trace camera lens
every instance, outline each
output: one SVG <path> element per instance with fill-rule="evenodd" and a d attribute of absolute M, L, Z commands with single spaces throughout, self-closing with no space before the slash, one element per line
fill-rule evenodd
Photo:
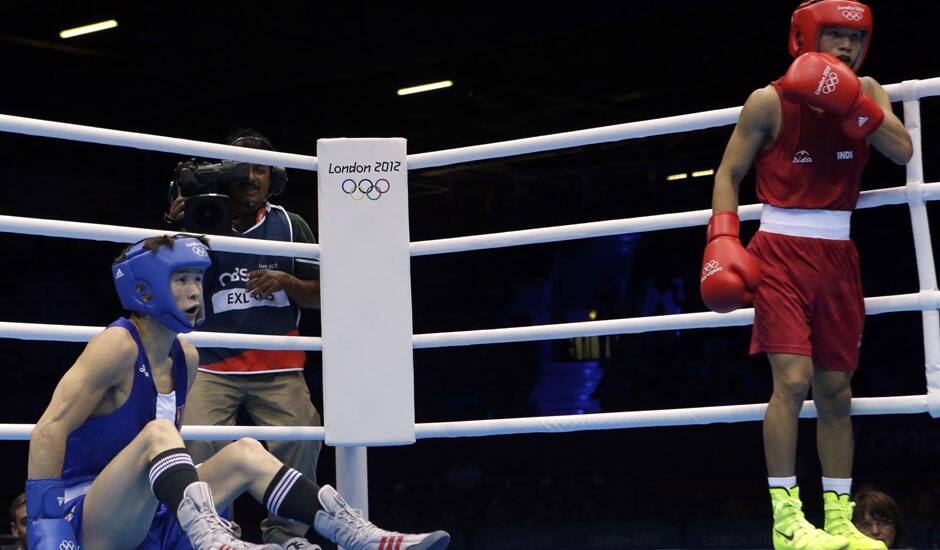
<path fill-rule="evenodd" d="M 217 203 L 205 203 L 194 209 L 193 218 L 195 224 L 200 227 L 213 227 L 219 224 L 224 217 L 224 213 Z"/>
<path fill-rule="evenodd" d="M 223 235 L 231 232 L 231 211 L 229 201 L 229 197 L 225 195 L 207 194 L 187 198 L 183 222 L 185 230 L 197 233 Z"/>

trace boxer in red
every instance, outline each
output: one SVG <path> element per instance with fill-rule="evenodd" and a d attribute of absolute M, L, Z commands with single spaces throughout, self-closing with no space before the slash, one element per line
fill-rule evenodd
<path fill-rule="evenodd" d="M 912 141 L 900 120 L 893 114 L 887 93 L 873 78 L 855 76 L 868 50 L 872 32 L 872 15 L 867 5 L 847 0 L 817 0 L 801 3 L 791 19 L 790 52 L 796 58 L 783 77 L 752 93 L 745 103 L 715 177 L 711 218 L 701 277 L 701 291 L 704 303 L 717 312 L 728 312 L 754 301 L 755 317 L 750 352 L 767 352 L 773 375 L 773 389 L 762 428 L 774 518 L 773 539 L 775 548 L 864 549 L 885 548 L 884 544 L 860 533 L 851 523 L 853 504 L 850 499 L 853 453 L 853 436 L 850 415 L 852 375 L 857 366 L 865 314 L 857 252 L 850 238 L 850 217 L 860 193 L 860 177 L 872 146 L 897 164 L 906 164 L 912 155 Z M 822 468 L 825 529 L 817 529 L 803 517 L 795 473 L 798 414 L 810 388 L 817 411 L 817 448 Z M 757 172 L 757 196 L 763 204 L 760 229 L 745 251 L 738 238 L 738 194 L 740 182 L 754 164 Z"/>

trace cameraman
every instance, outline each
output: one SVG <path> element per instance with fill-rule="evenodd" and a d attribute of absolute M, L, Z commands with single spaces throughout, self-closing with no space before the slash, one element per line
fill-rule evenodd
<path fill-rule="evenodd" d="M 199 348 L 199 371 L 189 395 L 184 415 L 184 425 L 235 425 L 238 408 L 242 405 L 255 423 L 261 426 L 321 426 L 321 417 L 312 403 L 303 373 L 305 358 L 304 351 L 256 350 L 217 348 Z M 315 260 L 243 253 L 211 252 L 213 264 L 203 280 L 208 315 L 201 330 L 276 335 L 297 335 L 301 308 L 319 308 L 319 267 Z M 232 224 L 227 235 L 268 240 L 316 243 L 311 229 L 300 216 L 268 202 L 269 197 L 282 192 L 287 179 L 283 168 L 229 162 L 243 169 L 235 181 L 223 181 L 219 191 L 228 193 Z M 320 441 L 268 441 L 267 445 L 271 453 L 312 480 L 316 479 L 316 465 L 321 445 Z M 303 539 L 307 526 L 270 516 L 261 524 L 264 542 L 281 544 L 298 550 L 317 548 Z M 253 130 L 239 130 L 227 143 L 236 146 L 274 150 L 269 140 Z M 196 463 L 206 460 L 229 442 L 189 441 L 187 447 Z M 175 196 L 166 217 L 169 223 L 194 224 L 192 213 L 185 213 L 188 196 Z M 190 231 L 199 231 L 200 227 L 185 227 Z"/>

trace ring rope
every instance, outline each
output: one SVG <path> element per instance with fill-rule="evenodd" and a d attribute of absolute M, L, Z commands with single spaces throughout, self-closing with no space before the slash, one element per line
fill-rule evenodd
<path fill-rule="evenodd" d="M 411 256 L 420 256 L 572 240 L 706 225 L 711 213 L 710 209 L 692 211 L 504 232 L 460 237 L 410 242 Z M 158 230 L 100 224 L 0 215 L 0 232 L 127 243 L 137 242 L 141 239 L 165 234 L 167 230 Z M 319 258 L 320 247 L 316 244 L 279 242 L 223 236 L 211 236 L 213 250 L 228 252 L 242 252 L 306 258 Z M 910 185 L 902 187 L 884 188 L 862 192 L 856 209 L 910 203 Z M 925 201 L 940 200 L 940 182 L 918 185 L 920 199 Z M 739 217 L 743 221 L 760 219 L 761 204 L 739 206 Z"/>
<path fill-rule="evenodd" d="M 185 335 L 186 340 L 198 347 L 215 347 L 237 349 L 297 350 L 322 351 L 322 341 L 320 337 L 262 335 L 256 334 L 228 333 L 196 331 Z M 24 340 L 43 341 L 86 342 L 108 327 L 7 322 L 0 322 L 0 337 Z"/>
<path fill-rule="evenodd" d="M 749 325 L 753 323 L 754 311 L 752 307 L 728 313 L 702 312 L 558 324 L 413 335 L 414 349 L 434 348 L 572 338 L 588 336 L 600 336 L 704 328 L 710 328 Z M 934 290 L 908 294 L 865 298 L 866 316 L 892 312 L 934 310 L 940 308 L 940 291 Z"/>
<path fill-rule="evenodd" d="M 133 243 L 143 239 L 166 234 L 168 229 L 159 230 L 89 223 L 0 215 L 0 232 L 45 236 L 125 243 Z M 256 239 L 212 235 L 211 240 L 213 250 L 228 252 L 242 252 L 318 259 L 320 252 L 319 244 L 267 241 Z"/>
<path fill-rule="evenodd" d="M 416 439 L 495 436 L 537 433 L 552 433 L 728 423 L 752 422 L 763 420 L 767 403 L 676 409 L 501 419 L 424 423 L 416 424 Z M 185 440 L 232 440 L 244 437 L 267 440 L 324 440 L 326 430 L 322 427 L 195 426 L 183 426 L 182 435 Z M 928 396 L 922 395 L 865 398 L 852 399 L 851 415 L 918 414 L 928 412 Z M 27 440 L 34 424 L 0 424 L 0 440 Z M 805 401 L 801 410 L 800 418 L 816 418 L 816 409 L 812 401 Z"/>
<path fill-rule="evenodd" d="M 141 133 L 117 130 L 8 115 L 0 115 L 0 130 L 13 133 L 125 147 L 185 155 L 219 159 L 224 159 L 312 171 L 317 170 L 317 158 L 311 156 L 242 147 Z"/>
<path fill-rule="evenodd" d="M 701 129 L 734 124 L 742 107 L 729 108 L 601 127 L 446 150 L 408 155 L 409 169 L 420 169 L 585 145 Z M 244 148 L 191 140 L 116 130 L 7 115 L 0 115 L 0 131 L 37 136 L 57 138 L 181 154 L 273 165 L 311 171 L 317 171 L 317 158 L 311 156 Z M 883 86 L 892 101 L 898 101 L 940 95 L 940 77 L 922 80 L 914 80 Z"/>
<path fill-rule="evenodd" d="M 689 329 L 745 326 L 753 323 L 754 311 L 752 307 L 724 314 L 712 312 L 701 312 L 517 327 L 418 334 L 413 335 L 413 349 L 423 349 L 572 338 L 576 337 L 603 336 Z M 265 335 L 225 333 L 196 331 L 188 334 L 185 338 L 198 347 L 216 347 L 242 349 L 295 350 L 322 351 L 322 340 L 318 337 L 273 336 Z M 28 340 L 82 342 L 89 340 L 106 327 L 0 322 L 0 337 Z M 926 311 L 940 309 L 940 291 L 932 290 L 915 293 L 865 298 L 866 315 L 908 311 Z"/>
<path fill-rule="evenodd" d="M 419 256 L 496 248 L 645 232 L 707 225 L 712 209 L 653 215 L 640 217 L 511 231 L 505 232 L 413 242 L 410 248 L 411 256 Z M 904 204 L 909 202 L 907 186 L 866 191 L 861 194 L 856 210 L 888 205 Z M 741 205 L 738 212 L 741 221 L 760 219 L 761 204 Z M 940 182 L 921 185 L 923 200 L 940 200 Z"/>
<path fill-rule="evenodd" d="M 408 167 L 415 170 L 497 158 L 501 158 L 596 144 L 704 129 L 735 124 L 742 107 L 728 108 L 606 126 L 595 128 L 458 148 L 441 151 L 408 155 Z"/>

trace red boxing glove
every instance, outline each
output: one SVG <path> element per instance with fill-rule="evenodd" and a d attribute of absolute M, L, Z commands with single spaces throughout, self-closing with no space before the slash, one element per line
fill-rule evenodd
<path fill-rule="evenodd" d="M 861 139 L 878 129 L 884 118 L 884 111 L 878 104 L 862 92 L 859 80 L 852 70 L 838 59 L 828 54 L 816 52 L 808 52 L 796 58 L 780 82 L 784 97 L 789 101 L 813 106 L 842 117 L 842 130 L 852 139 Z"/>
<path fill-rule="evenodd" d="M 700 290 L 703 301 L 711 310 L 721 313 L 726 313 L 747 305 L 752 301 L 753 295 L 761 281 L 761 272 L 757 260 L 742 246 L 738 237 L 739 231 L 739 217 L 735 212 L 727 211 L 714 212 L 709 222 L 708 231 L 708 242 L 705 249 L 700 282 Z"/>

